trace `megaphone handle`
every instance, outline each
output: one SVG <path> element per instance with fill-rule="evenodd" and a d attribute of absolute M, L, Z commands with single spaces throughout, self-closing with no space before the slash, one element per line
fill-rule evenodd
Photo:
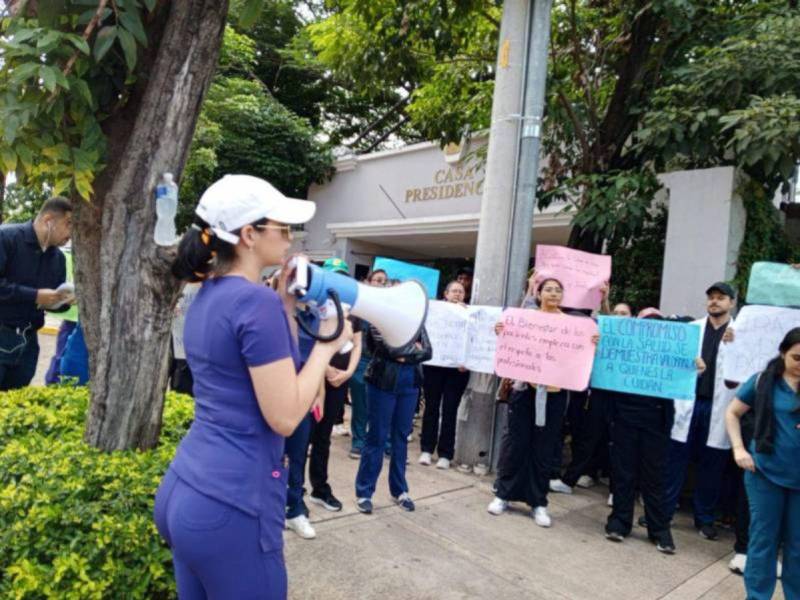
<path fill-rule="evenodd" d="M 312 331 L 302 320 L 295 316 L 295 319 L 299 327 L 310 337 L 324 343 L 331 342 L 339 338 L 343 332 L 344 326 L 344 311 L 338 293 L 333 289 L 329 289 L 328 294 L 334 304 L 336 310 L 337 326 L 333 334 L 326 336 L 322 336 L 317 333 Z"/>

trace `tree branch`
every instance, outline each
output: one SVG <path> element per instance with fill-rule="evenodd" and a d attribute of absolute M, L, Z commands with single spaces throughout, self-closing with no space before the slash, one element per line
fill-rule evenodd
<path fill-rule="evenodd" d="M 348 147 L 355 147 L 360 142 L 380 124 L 386 120 L 390 116 L 396 113 L 407 105 L 410 100 L 411 96 L 408 95 L 397 102 L 387 111 L 377 119 L 371 123 L 363 130 L 359 134 L 356 140 L 348 144 Z"/>
<path fill-rule="evenodd" d="M 366 149 L 363 153 L 366 154 L 371 152 L 378 146 L 385 141 L 388 137 L 394 133 L 407 123 L 411 119 L 405 114 L 402 119 L 396 124 L 391 128 L 385 132 Z"/>
<path fill-rule="evenodd" d="M 107 6 L 109 0 L 100 0 L 97 10 L 84 31 L 82 38 L 87 41 L 90 37 L 102 18 L 102 14 Z M 63 72 L 65 76 L 70 74 L 79 55 L 80 51 L 76 50 L 66 64 Z"/>

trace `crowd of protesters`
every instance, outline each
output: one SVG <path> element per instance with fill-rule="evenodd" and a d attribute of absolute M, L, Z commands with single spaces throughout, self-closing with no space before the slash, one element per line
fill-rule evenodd
<path fill-rule="evenodd" d="M 266 283 L 261 277 L 265 267 L 284 261 L 291 241 L 291 225 L 308 221 L 314 213 L 311 203 L 286 199 L 266 182 L 245 176 L 229 176 L 214 184 L 202 198 L 193 227 L 183 240 L 172 272 L 181 279 L 202 284 L 190 308 L 191 320 L 205 326 L 185 328 L 186 357 L 174 361 L 172 385 L 196 396 L 196 419 L 157 491 L 155 516 L 159 531 L 172 549 L 179 590 L 183 597 L 246 595 L 266 580 L 275 597 L 285 596 L 286 582 L 281 533 L 285 526 L 307 540 L 316 537 L 305 501 L 307 472 L 310 502 L 332 512 L 343 510 L 328 477 L 332 433 L 344 431 L 345 403 L 350 403 L 350 457 L 359 461 L 353 488 L 357 510 L 368 515 L 385 456 L 389 459 L 389 491 L 400 509 L 415 510 L 405 471 L 415 415 L 423 407 L 418 464 L 447 470 L 455 456 L 458 408 L 471 374 L 462 367 L 425 366 L 433 354 L 425 329 L 404 348 L 389 347 L 376 327 L 351 316 L 339 337 L 326 343 L 307 333 L 331 334 L 334 326 L 287 292 L 287 268 Z M 720 506 L 733 507 L 736 537 L 731 569 L 744 575 L 749 599 L 771 598 L 779 576 L 787 598 L 800 598 L 800 470 L 795 459 L 800 448 L 800 328 L 788 332 L 765 370 L 744 382 L 726 380 L 723 365 L 726 345 L 735 339 L 736 290 L 720 281 L 705 289 L 707 315 L 693 322 L 701 328 L 695 400 L 682 401 L 589 388 L 578 393 L 529 381 L 501 381 L 498 400 L 507 403 L 507 425 L 503 434 L 489 514 L 502 515 L 513 502 L 528 504 L 535 525 L 552 527 L 547 496 L 605 483 L 609 490 L 605 536 L 610 542 L 622 543 L 633 531 L 635 499 L 640 496 L 645 512 L 638 522 L 659 552 L 674 554 L 672 524 L 691 466 L 695 469 L 692 509 L 695 530 L 706 540 L 717 541 Z M 68 311 L 48 378 L 51 383 L 76 371 L 70 365 L 78 360 L 77 382 L 88 379 L 88 361 L 70 285 L 71 264 L 57 248 L 70 239 L 70 202 L 54 197 L 31 223 L 0 227 L 0 391 L 29 384 L 39 355 L 36 332 L 43 324 L 45 310 Z M 593 315 L 563 306 L 564 286 L 557 277 L 538 278 L 532 270 L 521 307 L 553 314 Z M 608 306 L 609 287 L 604 286 L 601 313 L 630 318 L 690 321 L 647 306 L 636 312 L 629 302 Z M 466 268 L 444 287 L 444 301 L 464 305 L 471 300 L 472 273 Z M 382 269 L 369 274 L 364 284 L 383 287 L 395 284 Z M 322 269 L 347 275 L 351 269 L 342 259 L 326 260 Z M 570 461 L 562 465 L 564 441 L 570 440 Z"/>

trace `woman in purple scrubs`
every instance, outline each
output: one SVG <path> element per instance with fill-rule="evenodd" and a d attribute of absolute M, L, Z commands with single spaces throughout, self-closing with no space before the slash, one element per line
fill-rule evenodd
<path fill-rule="evenodd" d="M 179 595 L 183 599 L 281 599 L 287 596 L 287 581 L 282 549 L 287 485 L 283 442 L 310 410 L 332 356 L 353 336 L 349 324 L 336 342 L 317 343 L 301 371 L 293 320 L 294 298 L 285 291 L 289 268 L 284 265 L 277 293 L 261 284 L 263 268 L 284 263 L 291 240 L 291 225 L 310 221 L 315 211 L 314 203 L 288 199 L 263 179 L 231 174 L 212 185 L 201 198 L 193 227 L 182 239 L 172 273 L 182 280 L 204 282 L 187 315 L 184 339 L 188 363 L 194 378 L 195 418 L 156 494 L 155 519 L 159 532 L 171 548 Z M 335 319 L 321 324 L 321 334 L 331 334 L 335 326 Z"/>

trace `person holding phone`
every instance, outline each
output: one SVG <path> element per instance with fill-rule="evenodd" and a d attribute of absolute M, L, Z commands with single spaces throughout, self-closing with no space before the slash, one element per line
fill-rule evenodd
<path fill-rule="evenodd" d="M 307 415 L 319 391 L 329 361 L 353 336 L 348 322 L 339 337 L 330 343 L 316 343 L 302 370 L 294 327 L 295 299 L 286 289 L 292 271 L 285 260 L 292 240 L 291 225 L 308 222 L 315 213 L 314 203 L 287 198 L 263 179 L 241 175 L 228 175 L 215 183 L 202 195 L 193 225 L 181 241 L 172 271 L 179 280 L 204 282 L 188 312 L 184 338 L 187 360 L 194 377 L 195 417 L 157 491 L 154 514 L 156 526 L 172 551 L 179 596 L 185 600 L 205 598 L 286 598 L 287 578 L 283 555 L 283 535 L 287 489 L 284 441 Z M 261 275 L 265 267 L 282 264 L 277 292 L 261 284 Z M 320 334 L 332 335 L 338 323 L 333 320 L 320 323 Z"/>

